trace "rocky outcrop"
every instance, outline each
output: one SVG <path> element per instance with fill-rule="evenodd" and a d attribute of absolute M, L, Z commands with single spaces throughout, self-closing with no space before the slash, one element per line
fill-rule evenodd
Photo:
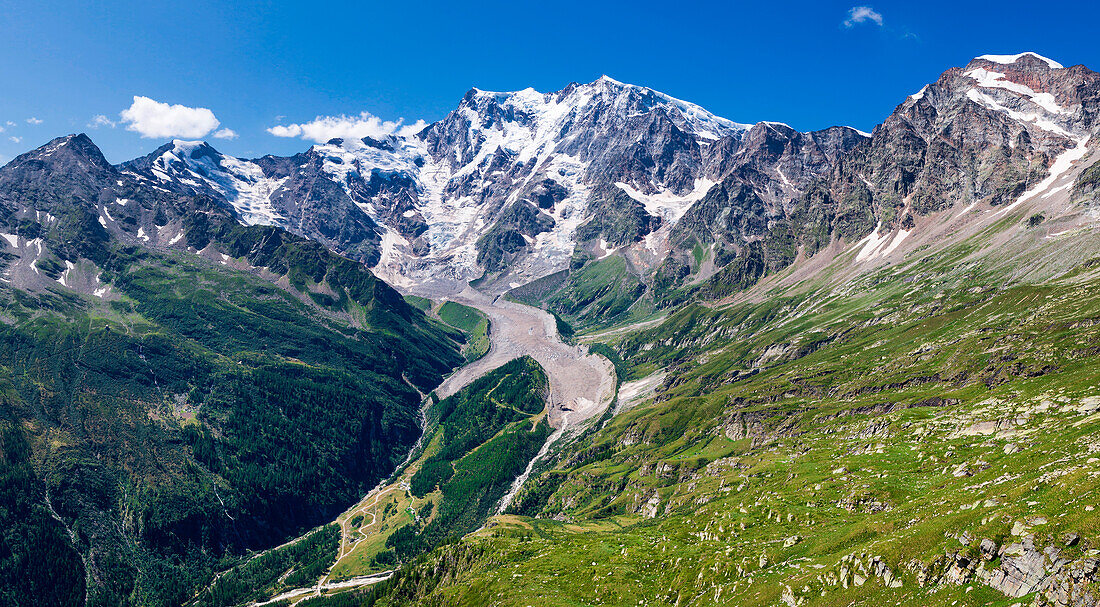
<path fill-rule="evenodd" d="M 551 230 L 555 224 L 554 219 L 526 199 L 514 203 L 501 215 L 497 222 L 478 242 L 478 261 L 489 273 L 504 269 L 513 261 L 517 254 L 527 250 L 538 234 Z"/>
<path fill-rule="evenodd" d="M 648 213 L 643 204 L 634 199 L 620 188 L 608 185 L 600 188 L 593 192 L 588 201 L 591 218 L 577 229 L 576 238 L 578 242 L 583 242 L 601 239 L 613 247 L 632 244 L 639 241 L 660 226 L 661 219 Z"/>
<path fill-rule="evenodd" d="M 908 568 L 916 577 L 919 586 L 929 586 L 940 584 L 962 585 L 978 581 L 1009 597 L 1018 598 L 1034 594 L 1036 605 L 1052 605 L 1058 607 L 1094 607 L 1100 603 L 1100 595 L 1095 584 L 1097 571 L 1100 566 L 1100 551 L 1090 550 L 1081 557 L 1067 558 L 1056 545 L 1038 549 L 1032 537 L 1026 534 L 1018 541 L 1002 546 L 987 538 L 978 541 L 976 552 L 956 551 L 929 563 L 912 562 Z M 1070 539 L 1065 544 L 1076 545 L 1076 539 Z"/>
<path fill-rule="evenodd" d="M 269 177 L 282 180 L 282 185 L 271 194 L 271 206 L 286 220 L 279 225 L 285 225 L 289 231 L 318 241 L 330 248 L 373 267 L 380 259 L 380 244 L 383 231 L 373 219 L 363 211 L 342 186 L 330 179 L 324 167 L 332 160 L 315 150 L 294 156 L 293 167 L 287 173 L 271 172 Z M 369 189 L 364 183 L 363 189 Z"/>

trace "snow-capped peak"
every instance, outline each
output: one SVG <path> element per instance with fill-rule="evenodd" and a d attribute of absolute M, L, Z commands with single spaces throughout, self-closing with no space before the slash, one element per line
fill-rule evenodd
<path fill-rule="evenodd" d="M 1029 55 L 1044 62 L 1052 69 L 1064 69 L 1063 65 L 1053 60 L 1033 52 L 1029 51 L 1013 55 L 998 55 L 992 54 L 982 55 L 976 58 L 995 63 L 1009 65 L 1013 64 L 1026 55 Z"/>
<path fill-rule="evenodd" d="M 205 141 L 199 140 L 190 141 L 186 140 L 175 139 L 171 141 L 174 149 L 184 153 L 189 154 L 196 149 L 204 146 L 207 147 L 211 147 Z"/>
<path fill-rule="evenodd" d="M 543 93 L 531 88 L 510 92 L 488 91 L 474 88 L 469 109 L 476 109 L 480 114 L 489 111 L 482 105 L 491 102 L 503 109 L 510 116 L 512 112 L 527 118 L 532 118 L 541 123 L 548 117 L 557 118 L 574 115 L 595 104 L 616 109 L 626 117 L 639 115 L 661 108 L 673 110 L 683 118 L 687 130 L 704 139 L 716 139 L 741 133 L 753 125 L 739 123 L 716 115 L 695 104 L 671 96 L 647 87 L 625 83 L 604 75 L 591 83 L 569 86 L 555 93 Z"/>
<path fill-rule="evenodd" d="M 583 86 L 593 88 L 612 88 L 624 91 L 633 91 L 644 96 L 651 96 L 653 100 L 660 104 L 675 108 L 695 129 L 695 134 L 708 138 L 715 139 L 748 130 L 753 125 L 740 123 L 718 116 L 693 103 L 685 101 L 647 87 L 624 83 L 604 75 L 592 83 Z"/>
<path fill-rule="evenodd" d="M 148 159 L 148 170 L 162 182 L 174 181 L 200 192 L 213 191 L 228 201 L 246 224 L 277 225 L 282 218 L 271 204 L 270 197 L 286 179 L 268 179 L 261 167 L 252 162 L 224 155 L 204 141 L 189 141 L 177 139 L 157 150 Z"/>

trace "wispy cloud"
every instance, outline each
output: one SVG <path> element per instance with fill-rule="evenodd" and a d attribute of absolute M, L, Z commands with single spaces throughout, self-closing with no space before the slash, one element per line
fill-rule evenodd
<path fill-rule="evenodd" d="M 213 134 L 214 138 L 230 140 L 238 138 L 240 136 L 233 130 L 228 128 L 224 128 L 219 130 Z"/>
<path fill-rule="evenodd" d="M 136 132 L 145 138 L 201 138 L 217 128 L 221 124 L 210 109 L 198 107 L 190 107 L 178 104 L 171 105 L 142 96 L 134 96 L 132 105 L 127 109 L 120 112 L 121 121 L 127 124 L 127 130 Z"/>
<path fill-rule="evenodd" d="M 92 129 L 97 129 L 101 127 L 112 128 L 116 127 L 117 123 L 109 119 L 103 114 L 93 116 L 93 117 L 86 126 Z"/>
<path fill-rule="evenodd" d="M 858 24 L 862 24 L 870 22 L 880 27 L 884 26 L 884 22 L 882 14 L 876 11 L 872 7 L 866 6 L 856 6 L 849 9 L 848 17 L 843 23 L 844 27 L 851 28 Z"/>
<path fill-rule="evenodd" d="M 404 136 L 415 134 L 427 125 L 422 119 L 406 126 L 403 119 L 395 121 L 385 121 L 367 112 L 363 112 L 356 116 L 341 115 L 337 116 L 318 116 L 313 121 L 305 123 L 273 126 L 265 130 L 271 134 L 280 137 L 298 137 L 302 139 L 319 143 L 323 143 L 335 138 L 358 140 L 365 137 L 378 138 L 396 134 Z"/>
<path fill-rule="evenodd" d="M 35 117 L 31 117 L 26 119 L 26 123 L 33 125 L 39 125 L 43 123 L 44 121 Z"/>
<path fill-rule="evenodd" d="M 19 143 L 22 141 L 22 137 L 12 136 L 8 138 L 10 139 L 9 140 L 15 143 Z"/>
<path fill-rule="evenodd" d="M 6 121 L 6 125 L 10 127 L 12 127 L 16 126 L 16 123 L 13 121 L 8 120 L 10 121 Z"/>

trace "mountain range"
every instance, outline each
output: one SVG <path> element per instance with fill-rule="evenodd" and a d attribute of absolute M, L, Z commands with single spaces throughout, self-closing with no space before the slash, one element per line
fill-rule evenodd
<path fill-rule="evenodd" d="M 918 218 L 961 205 L 1007 206 L 1034 184 L 1083 154 L 1096 109 L 1096 75 L 1082 66 L 1067 69 L 1034 54 L 980 57 L 911 95 L 870 135 L 843 126 L 802 134 L 780 123 L 738 124 L 652 90 L 606 78 L 546 94 L 529 89 L 509 94 L 472 89 L 449 115 L 414 135 L 329 142 L 289 158 L 239 159 L 223 155 L 205 143 L 175 141 L 117 168 L 128 179 L 174 192 L 207 196 L 222 203 L 246 224 L 277 225 L 361 261 L 390 283 L 405 286 L 443 278 L 461 282 L 482 278 L 504 289 L 568 268 L 570 258 L 583 252 L 597 258 L 620 250 L 644 275 L 659 268 L 677 284 L 702 281 L 754 242 L 763 241 L 772 265 L 789 263 L 790 252 L 765 237 L 776 225 L 789 224 L 794 247 L 810 256 L 834 238 L 854 242 L 873 231 L 892 241 Z M 696 243 L 713 248 L 713 268 L 691 268 L 688 253 Z"/>

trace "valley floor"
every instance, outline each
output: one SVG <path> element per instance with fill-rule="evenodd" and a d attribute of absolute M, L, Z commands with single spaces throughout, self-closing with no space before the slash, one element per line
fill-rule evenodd
<path fill-rule="evenodd" d="M 490 319 L 490 349 L 485 355 L 453 372 L 434 392 L 440 400 L 453 396 L 479 378 L 520 357 L 530 356 L 545 370 L 550 386 L 546 411 L 550 425 L 557 430 L 547 440 L 548 445 L 567 433 L 574 434 L 584 427 L 583 422 L 597 416 L 613 403 L 616 383 L 613 365 L 605 358 L 589 352 L 587 346 L 565 344 L 558 333 L 554 318 L 543 310 L 487 295 L 467 286 L 461 293 L 447 295 L 447 299 L 479 310 Z M 311 586 L 286 590 L 256 605 L 286 602 L 292 604 L 333 591 L 371 586 L 389 578 L 393 571 L 378 567 L 372 560 L 385 546 L 385 539 L 404 524 L 418 521 L 416 511 L 439 498 L 418 499 L 411 493 L 409 483 L 422 462 L 414 461 L 397 477 L 381 484 L 337 519 L 340 529 L 340 542 L 333 565 Z M 505 501 L 519 488 L 514 486 Z M 435 446 L 422 445 L 427 452 Z"/>

